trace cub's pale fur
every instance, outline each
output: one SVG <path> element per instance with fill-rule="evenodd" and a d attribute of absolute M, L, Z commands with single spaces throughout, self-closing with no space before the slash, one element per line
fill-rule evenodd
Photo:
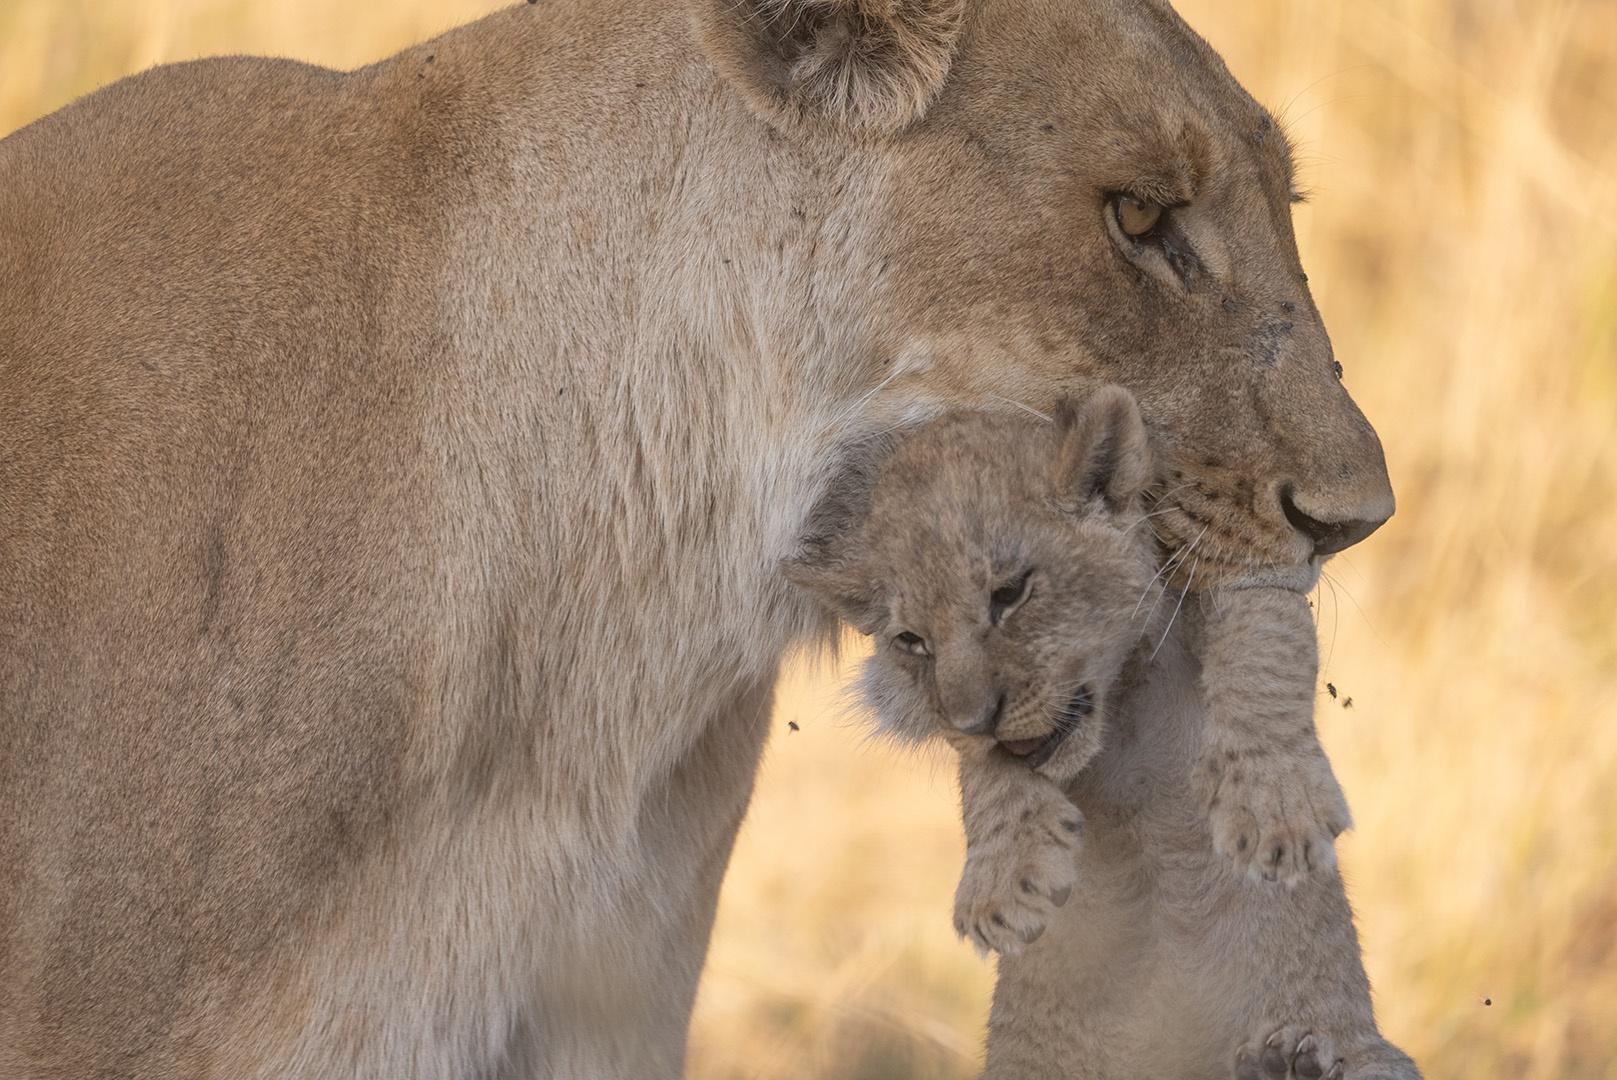
<path fill-rule="evenodd" d="M 1043 930 L 1045 907 L 1072 883 L 1063 852 L 1074 844 L 1078 822 L 1055 784 L 1070 782 L 1099 748 L 1109 690 L 1154 618 L 1167 618 L 1184 600 L 1165 605 L 1141 498 L 1152 473 L 1147 439 L 1132 398 L 1119 388 L 1104 388 L 1079 408 L 1062 406 L 1054 422 L 976 414 L 941 419 L 905 436 L 894 450 L 837 480 L 812 518 L 805 553 L 789 565 L 787 574 L 879 642 L 863 676 L 863 695 L 887 728 L 920 737 L 943 731 L 960 752 L 969 859 L 957 902 L 956 926 L 982 948 L 1014 952 Z M 1230 588 L 1214 610 L 1206 667 L 1209 725 L 1196 773 L 1218 850 L 1255 877 L 1295 884 L 1308 871 L 1334 865 L 1334 838 L 1348 826 L 1347 806 L 1313 729 L 1313 700 L 1317 658 L 1310 610 L 1300 592 L 1275 588 Z"/>
<path fill-rule="evenodd" d="M 861 693 L 888 730 L 918 741 L 944 734 L 959 752 L 968 859 L 956 898 L 956 928 L 982 949 L 1015 952 L 1042 932 L 1049 912 L 1070 891 L 1081 817 L 1059 788 L 1099 750 L 1110 691 L 1139 639 L 1152 605 L 1144 601 L 1156 570 L 1154 542 L 1142 519 L 1141 495 L 1151 476 L 1144 430 L 1132 400 L 1118 388 L 1105 388 L 1079 409 L 1063 403 L 1053 420 L 981 413 L 953 414 L 907 434 L 889 451 L 837 481 L 814 514 L 804 552 L 788 565 L 788 575 L 877 642 L 862 678 Z"/>
<path fill-rule="evenodd" d="M 520 5 L 354 73 L 242 57 L 163 67 L 109 87 L 0 141 L 0 972 L 0 1076 L 669 1077 L 678 1072 L 720 882 L 760 755 L 779 657 L 826 625 L 778 573 L 825 483 L 864 437 L 947 410 L 1016 401 L 1038 408 L 1103 381 L 1133 390 L 1176 481 L 1154 524 L 1176 550 L 1194 548 L 1197 586 L 1305 563 L 1324 528 L 1355 539 L 1393 510 L 1379 443 L 1345 390 L 1298 260 L 1289 217 L 1290 155 L 1271 119 L 1166 5 L 1148 0 L 551 0 Z M 1148 238 L 1118 232 L 1122 192 L 1174 208 Z"/>
<path fill-rule="evenodd" d="M 1347 824 L 1346 806 L 1313 728 L 1317 653 L 1313 616 L 1301 592 L 1274 587 L 1229 587 L 1191 599 L 1201 662 L 1196 707 L 1154 732 L 1148 714 L 1128 718 L 1129 743 L 1163 744 L 1185 772 L 1157 771 L 1158 801 L 1179 806 L 1170 831 L 1146 829 L 1121 848 L 1112 841 L 1118 809 L 1102 801 L 1096 811 L 1108 835 L 1099 854 L 1077 855 L 1082 816 L 1066 793 L 1098 754 L 1120 751 L 1106 719 L 1117 703 L 1139 701 L 1142 681 L 1176 683 L 1178 671 L 1151 664 L 1169 629 L 1138 499 L 1149 473 L 1144 433 L 1128 395 L 1110 388 L 1050 423 L 1020 415 L 955 415 L 914 430 L 837 481 L 811 518 L 811 533 L 787 574 L 877 640 L 860 688 L 886 728 L 913 739 L 944 736 L 959 750 L 967 861 L 956 900 L 957 928 L 980 948 L 1026 960 L 1058 1007 L 1026 1004 L 1009 974 L 997 1002 L 989 1075 L 1012 1077 L 1255 1076 L 1414 1077 L 1413 1067 L 1375 1032 L 1351 921 L 1334 869 L 1333 839 Z M 1043 950 L 1066 951 L 1117 924 L 1115 907 L 1137 919 L 1122 945 L 1103 943 L 1121 962 L 1112 982 L 1075 964 L 1069 983 Z M 1078 932 L 1063 918 L 1054 943 L 1028 950 L 1075 888 L 1104 918 Z M 1185 1002 L 1180 979 L 1197 980 L 1212 998 Z M 1183 797 L 1192 759 L 1203 782 L 1198 801 Z M 1176 639 L 1167 659 L 1190 662 Z M 1163 941 L 1142 941 L 1160 923 Z M 1153 1033 L 1160 1046 L 1135 1043 Z"/>
<path fill-rule="evenodd" d="M 1277 656 L 1295 656 L 1309 614 L 1300 597 L 1247 591 L 1191 600 L 1152 662 L 1130 667 L 1109 711 L 1104 747 L 1067 788 L 1087 819 L 1073 893 L 1035 946 L 1000 961 L 991 1015 L 985 1080 L 1200 1080 L 1234 1076 L 1236 1080 L 1418 1080 L 1420 1073 L 1406 1055 L 1379 1035 L 1342 880 L 1333 866 L 1322 865 L 1290 888 L 1233 872 L 1228 858 L 1216 850 L 1201 794 L 1187 783 L 1216 727 L 1210 704 L 1237 694 L 1243 658 L 1270 647 L 1264 636 L 1278 631 Z M 1314 665 L 1310 658 L 1296 669 L 1298 686 Z M 1222 676 L 1208 665 L 1236 661 Z"/>

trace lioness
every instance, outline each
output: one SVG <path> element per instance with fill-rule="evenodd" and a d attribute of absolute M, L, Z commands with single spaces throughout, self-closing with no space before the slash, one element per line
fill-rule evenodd
<path fill-rule="evenodd" d="M 1021 956 L 1077 887 L 1092 919 L 1064 921 L 1054 943 L 1023 958 L 1042 978 L 1037 1002 L 1008 977 L 997 1003 L 989 1075 L 1103 1078 L 1257 1075 L 1417 1077 L 1414 1067 L 1377 1033 L 1331 841 L 1347 824 L 1346 807 L 1314 732 L 1315 628 L 1303 594 L 1278 587 L 1221 588 L 1193 602 L 1205 624 L 1200 694 L 1205 731 L 1183 731 L 1175 714 L 1160 735 L 1143 714 L 1128 739 L 1140 757 L 1184 764 L 1182 776 L 1163 768 L 1152 790 L 1186 789 L 1192 761 L 1222 782 L 1203 787 L 1198 816 L 1175 816 L 1122 857 L 1115 843 L 1077 867 L 1082 816 L 1064 792 L 1108 746 L 1108 717 L 1148 682 L 1176 683 L 1177 673 L 1153 667 L 1178 608 L 1165 608 L 1139 497 L 1151 474 L 1145 433 L 1128 395 L 1111 388 L 1045 422 L 1025 415 L 955 414 L 907 433 L 893 446 L 879 444 L 833 483 L 811 517 L 803 551 L 787 564 L 787 575 L 877 641 L 860 677 L 860 694 L 888 731 L 918 741 L 943 735 L 958 751 L 968 859 L 956 898 L 956 930 L 1008 960 Z M 1091 968 L 1061 964 L 1092 941 L 1119 963 L 1114 975 L 1091 981 Z M 1130 801 L 1099 799 L 1093 808 L 1113 832 L 1129 817 Z M 1294 897 L 1288 889 L 1242 890 L 1238 877 L 1300 885 L 1307 870 L 1324 872 Z M 1115 943 L 1104 936 L 1132 919 L 1147 926 Z M 1200 754 L 1175 749 L 1188 733 Z M 1220 829 L 1238 838 L 1224 849 Z"/>
<path fill-rule="evenodd" d="M 1299 265 L 1289 220 L 1292 162 L 1276 125 L 1163 3 L 1134 0 L 548 0 L 515 7 L 351 74 L 273 60 L 224 59 L 164 67 L 111 86 L 0 141 L 0 990 L 0 1076 L 292 1077 L 676 1076 L 724 867 L 753 783 L 781 655 L 830 625 L 778 572 L 819 492 L 861 438 L 947 409 L 1011 399 L 1037 407 L 1101 381 L 1130 387 L 1178 479 L 1155 524 L 1174 546 L 1195 549 L 1198 586 L 1298 564 L 1367 536 L 1394 508 L 1378 440 L 1347 394 Z"/>

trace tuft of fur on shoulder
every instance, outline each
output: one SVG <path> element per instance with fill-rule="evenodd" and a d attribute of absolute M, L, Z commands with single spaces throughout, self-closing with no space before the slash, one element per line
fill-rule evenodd
<path fill-rule="evenodd" d="M 707 0 L 702 14 L 712 54 L 728 77 L 739 84 L 768 117 L 777 120 L 811 119 L 862 132 L 895 132 L 922 116 L 945 82 L 964 22 L 964 0 L 740 0 Z"/>

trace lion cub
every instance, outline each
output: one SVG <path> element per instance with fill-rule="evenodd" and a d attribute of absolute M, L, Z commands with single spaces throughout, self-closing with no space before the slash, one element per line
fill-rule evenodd
<path fill-rule="evenodd" d="M 1120 388 L 1106 387 L 1081 404 L 1064 404 L 1051 423 L 1032 417 L 960 412 L 923 425 L 847 468 L 813 512 L 804 545 L 785 572 L 848 622 L 880 642 L 861 675 L 860 692 L 887 730 L 918 741 L 941 733 L 958 752 L 967 856 L 955 906 L 955 928 L 981 950 L 1013 955 L 1040 935 L 1077 880 L 1074 857 L 1083 818 L 1063 790 L 1101 749 L 1107 700 L 1132 657 L 1143 665 L 1174 604 L 1160 604 L 1156 548 L 1140 504 L 1153 475 L 1147 437 L 1133 398 Z M 1249 873 L 1289 882 L 1332 861 L 1332 840 L 1347 824 L 1346 806 L 1313 731 L 1314 628 L 1302 596 L 1275 588 L 1222 593 L 1216 604 L 1223 633 L 1208 659 L 1209 728 L 1197 777 L 1217 849 Z"/>

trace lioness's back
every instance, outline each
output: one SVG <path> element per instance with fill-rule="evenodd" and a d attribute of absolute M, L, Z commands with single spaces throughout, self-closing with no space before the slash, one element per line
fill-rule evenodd
<path fill-rule="evenodd" d="M 208 1047 L 198 1018 L 232 1006 L 241 981 L 267 963 L 395 809 L 405 719 L 427 701 L 427 642 L 401 612 L 430 605 L 421 516 L 432 478 L 421 453 L 434 365 L 430 274 L 441 216 L 425 213 L 430 164 L 409 160 L 410 134 L 389 130 L 383 75 L 345 76 L 284 62 L 233 59 L 164 69 L 121 83 L 0 143 L 0 793 L 0 1074 L 18 1075 L 12 1054 L 50 1064 L 42 1075 L 159 1074 Z"/>

